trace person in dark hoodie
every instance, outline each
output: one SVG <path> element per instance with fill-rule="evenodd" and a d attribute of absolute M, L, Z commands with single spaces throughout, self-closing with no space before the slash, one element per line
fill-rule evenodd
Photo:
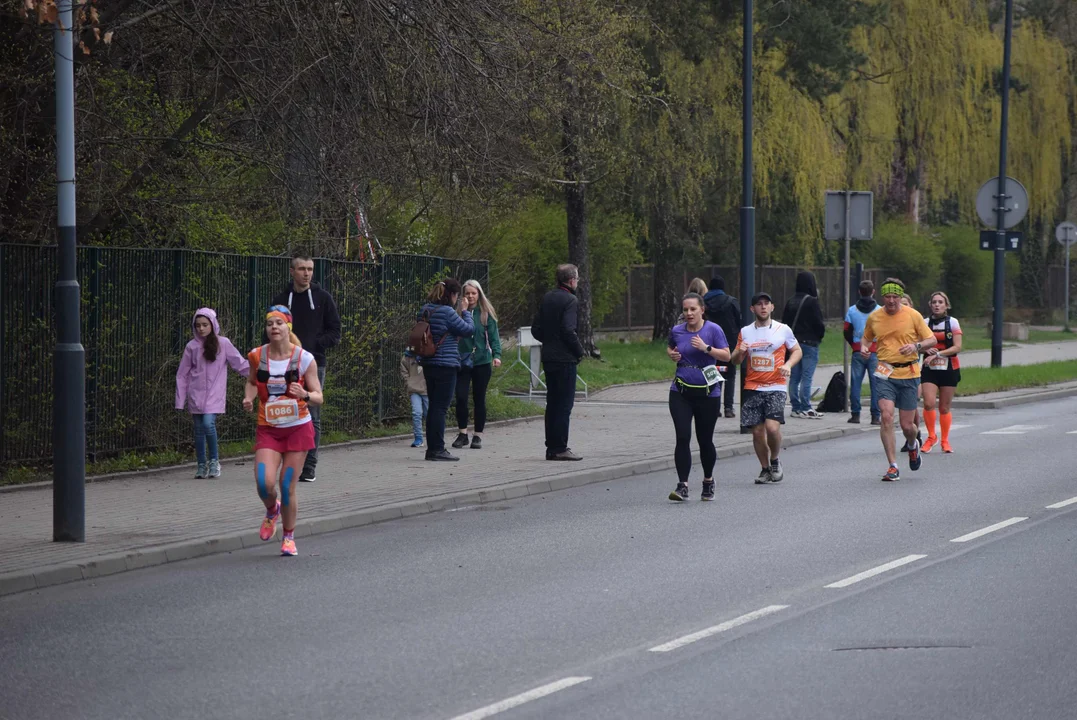
<path fill-rule="evenodd" d="M 326 351 L 339 344 L 341 337 L 341 324 L 336 304 L 328 292 L 312 282 L 314 262 L 311 256 L 297 253 L 292 259 L 289 270 L 292 280 L 291 284 L 272 299 L 272 305 L 281 305 L 289 308 L 293 319 L 292 330 L 301 342 L 302 348 L 313 355 L 317 365 L 318 377 L 321 387 L 325 388 Z M 309 407 L 315 439 L 315 448 L 307 453 L 303 469 L 299 477 L 300 482 L 314 482 L 320 439 L 321 424 L 320 420 L 321 404 Z"/>
<path fill-rule="evenodd" d="M 731 346 L 735 346 L 742 325 L 742 316 L 738 300 L 725 292 L 724 278 L 718 274 L 711 277 L 710 290 L 704 296 L 706 318 L 720 327 Z M 736 418 L 733 408 L 736 386 L 736 364 L 727 363 L 720 368 L 724 381 L 723 399 L 725 418 Z"/>
<path fill-rule="evenodd" d="M 868 373 L 870 388 L 870 403 L 871 425 L 881 425 L 875 370 L 878 362 L 875 342 L 869 347 L 869 358 L 864 358 L 860 352 L 860 342 L 868 316 L 880 307 L 874 298 L 874 283 L 868 279 L 859 283 L 859 298 L 856 304 L 848 309 L 844 322 L 844 336 L 852 351 L 850 370 L 850 409 L 851 415 L 848 422 L 854 424 L 860 423 L 861 407 L 861 391 L 865 373 Z"/>
<path fill-rule="evenodd" d="M 825 334 L 825 327 L 814 276 L 811 272 L 802 271 L 797 274 L 795 295 L 787 301 L 780 321 L 792 328 L 795 337 L 803 351 L 803 358 L 793 369 L 790 377 L 789 391 L 793 417 L 818 419 L 822 416 L 811 407 L 812 382 L 819 355 L 819 346 Z"/>

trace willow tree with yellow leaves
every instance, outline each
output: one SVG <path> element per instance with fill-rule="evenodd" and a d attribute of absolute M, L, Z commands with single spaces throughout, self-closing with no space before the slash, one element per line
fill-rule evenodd
<path fill-rule="evenodd" d="M 997 174 L 999 136 L 1002 45 L 1001 29 L 990 24 L 986 4 L 969 0 L 890 0 L 887 25 L 857 30 L 855 42 L 869 60 L 860 71 L 861 78 L 826 103 L 845 142 L 845 169 L 852 186 L 873 188 L 884 195 L 884 209 L 905 215 L 914 225 L 951 207 L 947 215 L 970 223 L 975 217 L 974 198 L 979 185 Z M 1014 34 L 1008 174 L 1022 181 L 1030 193 L 1030 221 L 1037 225 L 1049 221 L 1057 211 L 1063 179 L 1063 164 L 1071 143 L 1069 106 L 1074 94 L 1065 47 L 1045 34 L 1037 21 L 1028 18 L 1017 26 Z"/>

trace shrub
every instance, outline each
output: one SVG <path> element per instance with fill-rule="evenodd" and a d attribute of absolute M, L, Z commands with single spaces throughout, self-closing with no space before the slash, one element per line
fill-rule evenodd
<path fill-rule="evenodd" d="M 942 285 L 951 300 L 953 314 L 962 318 L 983 317 L 990 313 L 992 305 L 993 265 L 993 254 L 979 249 L 979 231 L 967 226 L 951 226 L 939 230 L 937 234 L 942 247 L 943 275 Z"/>
<path fill-rule="evenodd" d="M 943 266 L 942 246 L 925 231 L 917 232 L 912 225 L 897 221 L 887 221 L 876 227 L 874 240 L 853 244 L 857 251 L 857 259 L 868 267 L 884 268 L 905 283 L 907 292 L 920 312 L 926 312 L 927 302 L 930 293 L 939 287 Z"/>

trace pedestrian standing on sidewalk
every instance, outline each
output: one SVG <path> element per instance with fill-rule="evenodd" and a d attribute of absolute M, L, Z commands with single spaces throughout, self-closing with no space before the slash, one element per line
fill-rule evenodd
<path fill-rule="evenodd" d="M 801 360 L 802 352 L 790 327 L 772 319 L 773 301 L 767 292 L 755 294 L 752 300 L 753 324 L 743 327 L 730 362 L 739 363 L 747 356 L 748 364 L 742 396 L 741 425 L 752 429 L 754 449 L 763 469 L 755 480 L 756 484 L 781 482 L 785 474 L 779 458 L 782 443 L 781 426 L 785 422 L 784 411 L 791 372 Z"/>
<path fill-rule="evenodd" d="M 445 450 L 445 429 L 446 415 L 453 399 L 460 362 L 458 338 L 471 337 L 474 333 L 473 315 L 464 309 L 464 301 L 459 281 L 451 277 L 435 283 L 420 314 L 430 325 L 431 337 L 437 348 L 433 356 L 422 358 L 423 372 L 426 380 L 429 403 L 427 418 L 427 448 L 425 459 L 429 461 L 459 461 L 458 457 Z"/>
<path fill-rule="evenodd" d="M 194 428 L 194 440 L 197 462 L 196 478 L 221 477 L 215 417 L 226 411 L 227 371 L 229 367 L 242 376 L 248 376 L 249 363 L 227 338 L 219 335 L 220 329 L 216 312 L 209 308 L 200 308 L 195 313 L 192 324 L 194 338 L 185 347 L 176 376 L 175 406 L 177 410 L 187 410 L 192 416 Z"/>
<path fill-rule="evenodd" d="M 294 333 L 299 339 L 305 351 L 310 352 L 316 361 L 319 375 L 319 387 L 324 389 L 326 370 L 326 351 L 339 344 L 341 337 L 341 323 L 336 305 L 331 295 L 312 281 L 314 270 L 314 261 L 308 254 L 298 254 L 292 258 L 290 268 L 291 284 L 272 299 L 272 304 L 288 307 L 293 319 Z M 309 410 L 312 420 L 315 446 L 308 454 L 299 478 L 299 482 L 315 482 L 321 432 L 321 403 L 310 406 Z"/>
<path fill-rule="evenodd" d="M 451 446 L 459 449 L 468 445 L 468 398 L 470 387 L 474 401 L 474 434 L 470 441 L 470 448 L 479 450 L 482 446 L 482 436 L 487 416 L 486 395 L 494 368 L 500 367 L 502 350 L 499 336 L 496 313 L 477 280 L 469 279 L 463 285 L 463 295 L 467 312 L 471 314 L 475 332 L 473 336 L 461 338 L 459 344 L 461 364 L 458 374 L 455 392 L 458 436 Z"/>
<path fill-rule="evenodd" d="M 878 406 L 877 381 L 874 374 L 877 364 L 876 346 L 869 346 L 869 355 L 866 361 L 860 353 L 860 341 L 868 315 L 880 308 L 874 297 L 874 283 L 870 280 L 864 280 L 858 286 L 859 298 L 856 303 L 847 310 L 844 323 L 844 336 L 852 350 L 850 370 L 850 409 L 851 415 L 848 422 L 854 424 L 860 423 L 861 409 L 861 391 L 865 373 L 868 374 L 870 390 L 870 405 L 871 425 L 881 425 Z"/>
<path fill-rule="evenodd" d="M 962 347 L 962 329 L 957 319 L 949 315 L 951 304 L 945 292 L 939 291 L 933 293 L 929 301 L 930 315 L 926 320 L 937 341 L 936 347 L 926 349 L 921 379 L 921 384 L 924 406 L 923 415 L 928 434 L 920 451 L 927 454 L 939 440 L 935 427 L 936 415 L 941 426 L 941 448 L 944 453 L 953 453 L 949 440 L 949 432 L 952 424 L 951 405 L 957 386 L 961 380 L 958 355 Z"/>
<path fill-rule="evenodd" d="M 896 481 L 901 477 L 896 462 L 894 428 L 894 416 L 896 407 L 901 429 L 906 441 L 910 470 L 917 471 L 921 466 L 920 444 L 914 419 L 918 404 L 918 392 L 920 384 L 919 354 L 924 350 L 934 347 L 937 340 L 917 311 L 902 304 L 901 299 L 905 293 L 904 283 L 895 278 L 887 278 L 882 285 L 883 310 L 871 314 L 866 322 L 861 342 L 861 355 L 866 358 L 870 353 L 870 344 L 877 343 L 878 360 L 875 374 L 878 380 L 879 404 L 881 415 L 881 439 L 889 466 L 882 481 Z"/>
<path fill-rule="evenodd" d="M 819 356 L 819 346 L 825 334 L 825 326 L 814 275 L 806 270 L 797 274 L 794 296 L 786 303 L 782 316 L 782 323 L 789 326 L 802 350 L 803 359 L 794 366 L 789 381 L 789 389 L 792 408 L 792 417 L 817 419 L 823 416 L 811 407 L 812 383 Z"/>
<path fill-rule="evenodd" d="M 714 275 L 711 279 L 710 291 L 703 296 L 706 309 L 706 318 L 720 327 L 728 340 L 735 341 L 743 324 L 741 311 L 738 300 L 725 292 L 725 280 L 719 275 Z M 735 418 L 734 405 L 736 386 L 736 364 L 730 362 L 720 367 L 724 381 L 723 397 L 724 401 L 724 414 L 726 418 Z"/>
<path fill-rule="evenodd" d="M 577 461 L 583 458 L 570 450 L 568 445 L 570 418 L 574 406 L 577 366 L 585 353 L 578 337 L 576 288 L 578 284 L 578 268 L 570 263 L 558 266 L 556 273 L 557 288 L 546 293 L 531 329 L 532 335 L 542 343 L 541 356 L 547 389 L 545 415 L 546 459 L 558 461 Z"/>
<path fill-rule="evenodd" d="M 405 387 L 408 392 L 412 415 L 414 440 L 410 447 L 417 448 L 423 447 L 423 426 L 428 412 L 429 402 L 426 383 L 422 367 L 417 356 L 408 349 L 403 354 L 400 364 L 400 374 L 405 383 Z"/>
<path fill-rule="evenodd" d="M 323 403 L 317 363 L 311 353 L 302 349 L 300 341 L 292 331 L 292 317 L 285 306 L 273 305 L 266 314 L 265 329 L 270 342 L 248 353 L 250 369 L 243 404 L 245 411 L 255 412 L 254 400 L 258 399 L 255 447 L 255 476 L 257 491 L 267 511 L 260 527 L 260 540 L 268 542 L 274 535 L 278 519 L 283 518 L 282 556 L 298 555 L 294 539 L 298 508 L 296 477 L 302 470 L 308 452 L 316 446 L 310 409 Z"/>
<path fill-rule="evenodd" d="M 679 483 L 669 496 L 669 500 L 684 501 L 689 498 L 688 482 L 692 463 L 691 442 L 693 419 L 703 472 L 701 500 L 712 501 L 715 495 L 714 467 L 717 459 L 713 438 L 714 430 L 721 408 L 721 376 L 716 363 L 730 361 L 729 345 L 721 328 L 715 323 L 704 320 L 704 300 L 698 293 L 690 292 L 682 298 L 682 310 L 685 322 L 672 328 L 666 353 L 677 365 L 675 377 L 670 389 L 668 403 L 675 430 L 676 444 L 674 456 Z"/>

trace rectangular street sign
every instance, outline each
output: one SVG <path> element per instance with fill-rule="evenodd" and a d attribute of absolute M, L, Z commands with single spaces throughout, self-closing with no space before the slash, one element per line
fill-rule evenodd
<path fill-rule="evenodd" d="M 849 240 L 870 240 L 873 236 L 873 193 L 869 191 L 827 191 L 825 201 L 825 240 L 844 240 L 846 236 L 845 220 L 846 216 L 845 197 L 848 196 L 849 206 Z"/>
<path fill-rule="evenodd" d="M 980 249 L 985 250 L 994 251 L 997 239 L 997 231 L 993 230 L 980 230 Z M 1019 251 L 1023 238 L 1023 233 L 1012 231 L 1005 231 L 1005 251 Z"/>

